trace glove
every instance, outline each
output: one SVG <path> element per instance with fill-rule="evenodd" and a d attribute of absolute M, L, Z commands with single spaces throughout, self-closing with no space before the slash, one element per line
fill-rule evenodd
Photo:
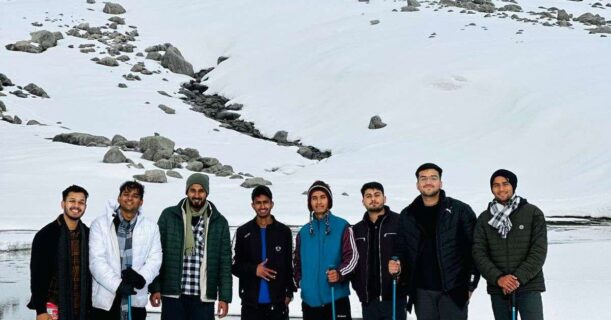
<path fill-rule="evenodd" d="M 122 280 L 130 284 L 134 287 L 138 289 L 142 289 L 145 286 L 146 282 L 144 278 L 130 267 L 122 271 Z"/>
<path fill-rule="evenodd" d="M 123 280 L 120 284 L 116 292 L 118 294 L 122 296 L 127 296 L 136 294 L 135 290 L 133 285 L 128 283 Z"/>

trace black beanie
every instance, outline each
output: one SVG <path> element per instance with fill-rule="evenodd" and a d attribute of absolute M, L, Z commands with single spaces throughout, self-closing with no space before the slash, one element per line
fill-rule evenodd
<path fill-rule="evenodd" d="M 329 186 L 329 185 L 322 181 L 319 180 L 314 182 L 308 190 L 308 194 L 307 201 L 309 211 L 312 213 L 313 209 L 310 203 L 313 191 L 323 191 L 327 196 L 329 203 L 329 208 L 328 206 L 329 211 L 332 208 L 333 202 L 331 190 Z"/>
<path fill-rule="evenodd" d="M 513 192 L 515 193 L 517 186 L 517 181 L 518 183 L 517 177 L 514 173 L 508 170 L 504 169 L 499 169 L 493 173 L 490 179 L 490 186 L 492 189 L 492 185 L 495 178 L 500 176 L 506 178 L 513 188 Z"/>

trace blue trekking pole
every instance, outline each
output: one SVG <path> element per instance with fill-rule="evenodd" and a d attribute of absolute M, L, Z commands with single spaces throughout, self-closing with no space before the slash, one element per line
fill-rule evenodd
<path fill-rule="evenodd" d="M 397 277 L 397 273 L 396 273 L 392 275 L 393 280 L 392 285 L 392 320 L 396 320 L 396 297 Z M 399 260 L 397 256 L 393 256 L 392 255 L 391 260 L 395 261 L 395 262 Z"/>
<path fill-rule="evenodd" d="M 511 316 L 512 320 L 517 320 L 516 300 L 515 292 L 513 292 L 511 296 Z"/>
<path fill-rule="evenodd" d="M 335 320 L 336 318 L 335 303 L 334 284 L 331 284 L 331 296 L 332 314 L 332 320 Z M 328 271 L 334 270 L 335 268 L 335 266 L 334 265 L 330 265 L 327 270 Z"/>
<path fill-rule="evenodd" d="M 131 295 L 129 295 L 128 298 L 128 320 L 132 320 L 132 316 L 131 307 L 132 303 L 131 302 Z"/>

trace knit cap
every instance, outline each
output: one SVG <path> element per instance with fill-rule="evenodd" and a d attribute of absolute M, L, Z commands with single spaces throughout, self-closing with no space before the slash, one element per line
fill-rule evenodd
<path fill-rule="evenodd" d="M 331 209 L 333 204 L 332 193 L 330 188 L 329 185 L 322 181 L 318 180 L 317 179 L 311 186 L 308 190 L 308 194 L 307 201 L 309 211 L 312 213 L 313 209 L 310 202 L 311 202 L 312 193 L 315 191 L 321 191 L 325 193 L 327 197 L 329 202 L 329 206 L 328 209 Z"/>
<path fill-rule="evenodd" d="M 187 178 L 186 185 L 186 191 L 194 184 L 198 184 L 202 186 L 208 195 L 209 193 L 210 195 L 209 182 L 209 178 L 207 175 L 200 173 L 195 173 L 191 175 Z"/>
<path fill-rule="evenodd" d="M 506 178 L 511 185 L 512 185 L 514 193 L 517 187 L 517 176 L 512 172 L 508 170 L 504 169 L 499 169 L 493 173 L 490 179 L 490 186 L 492 189 L 493 182 L 496 177 L 502 177 Z"/>

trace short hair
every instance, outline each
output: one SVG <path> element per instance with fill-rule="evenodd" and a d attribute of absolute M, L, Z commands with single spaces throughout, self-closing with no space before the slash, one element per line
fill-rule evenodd
<path fill-rule="evenodd" d="M 273 199 L 271 190 L 266 186 L 263 185 L 259 185 L 253 189 L 251 196 L 251 199 L 254 203 L 255 198 L 262 195 L 266 196 L 271 200 Z"/>
<path fill-rule="evenodd" d="M 140 198 L 143 199 L 144 193 L 144 186 L 138 182 L 136 181 L 125 181 L 120 187 L 120 194 L 127 190 L 136 190 L 140 193 Z"/>
<path fill-rule="evenodd" d="M 366 183 L 362 186 L 361 191 L 362 196 L 364 196 L 366 190 L 369 189 L 373 189 L 380 190 L 384 195 L 384 188 L 382 184 L 378 182 L 370 182 Z"/>
<path fill-rule="evenodd" d="M 419 172 L 430 169 L 433 169 L 437 171 L 440 179 L 442 176 L 442 172 L 443 170 L 437 165 L 433 163 L 424 163 L 418 167 L 415 173 L 416 178 L 420 177 L 419 176 Z"/>
<path fill-rule="evenodd" d="M 64 202 L 66 200 L 69 193 L 82 193 L 84 194 L 86 199 L 87 199 L 89 194 L 88 193 L 83 187 L 76 185 L 72 185 L 62 191 L 62 198 Z"/>

